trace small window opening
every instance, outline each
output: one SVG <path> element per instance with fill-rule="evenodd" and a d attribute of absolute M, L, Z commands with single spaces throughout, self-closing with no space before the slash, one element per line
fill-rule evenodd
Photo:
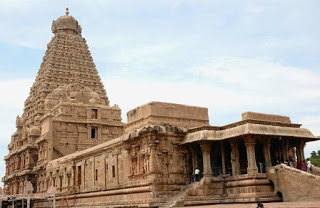
<path fill-rule="evenodd" d="M 97 137 L 97 127 L 92 127 L 91 130 L 91 139 L 96 139 Z"/>
<path fill-rule="evenodd" d="M 78 185 L 81 185 L 81 166 L 78 166 Z"/>
<path fill-rule="evenodd" d="M 115 166 L 112 166 L 112 177 L 115 177 Z"/>
<path fill-rule="evenodd" d="M 95 179 L 97 182 L 98 178 L 98 169 L 96 169 L 95 172 Z"/>

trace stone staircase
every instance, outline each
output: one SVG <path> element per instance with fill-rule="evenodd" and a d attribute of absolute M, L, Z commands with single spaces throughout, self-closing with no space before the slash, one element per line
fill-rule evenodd
<path fill-rule="evenodd" d="M 312 165 L 312 171 L 311 172 L 312 174 L 320 176 L 320 168 L 316 166 Z"/>
<path fill-rule="evenodd" d="M 263 203 L 263 207 L 266 208 L 319 208 L 320 206 L 320 201 L 315 201 L 311 202 L 275 202 Z M 257 208 L 257 203 L 239 203 L 235 204 L 218 204 L 204 206 L 207 208 L 249 208 Z"/>
<path fill-rule="evenodd" d="M 267 175 L 269 180 L 272 180 L 275 186 L 275 192 L 281 193 L 284 202 L 290 202 L 299 201 L 299 202 L 306 201 L 304 202 L 311 201 L 319 201 L 320 197 L 320 177 L 317 173 L 313 172 L 314 173 L 308 173 L 304 171 L 281 164 L 274 167 L 268 171 Z"/>
<path fill-rule="evenodd" d="M 164 208 L 168 208 L 172 207 L 183 206 L 183 199 L 184 199 L 186 195 L 188 190 L 192 188 L 194 188 L 200 183 L 198 182 L 194 182 L 186 186 L 177 194 L 169 198 L 164 204 L 159 207 Z"/>

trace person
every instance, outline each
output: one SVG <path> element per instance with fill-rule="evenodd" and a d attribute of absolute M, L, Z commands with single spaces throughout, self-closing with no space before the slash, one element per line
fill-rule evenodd
<path fill-rule="evenodd" d="M 301 169 L 301 163 L 299 159 L 296 164 L 296 168 L 299 169 Z"/>
<path fill-rule="evenodd" d="M 312 167 L 312 165 L 310 160 L 308 157 L 307 162 L 307 172 L 310 173 L 311 173 Z"/>
<path fill-rule="evenodd" d="M 291 156 L 289 156 L 289 165 L 290 167 L 294 167 L 295 166 Z"/>
<path fill-rule="evenodd" d="M 196 167 L 194 174 L 195 172 L 195 180 L 198 181 L 200 180 L 200 170 L 197 168 Z"/>
<path fill-rule="evenodd" d="M 301 168 L 302 171 L 307 171 L 307 166 L 305 161 L 302 161 Z"/>

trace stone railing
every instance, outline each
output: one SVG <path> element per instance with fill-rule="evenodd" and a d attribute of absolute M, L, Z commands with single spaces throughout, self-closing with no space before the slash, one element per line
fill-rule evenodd
<path fill-rule="evenodd" d="M 316 174 L 305 172 L 307 171 L 303 171 L 299 169 L 288 166 L 284 164 L 280 164 L 280 165 L 275 166 L 275 170 L 280 172 L 285 171 L 290 171 L 290 172 L 298 174 L 302 176 L 306 176 L 317 179 L 318 180 L 320 180 L 320 176 Z M 317 169 L 319 169 L 318 167 Z"/>
<path fill-rule="evenodd" d="M 316 166 L 312 165 L 312 168 L 311 173 L 316 175 L 320 176 L 320 168 Z"/>
<path fill-rule="evenodd" d="M 269 180 L 273 181 L 275 188 L 275 192 L 280 193 L 284 202 L 308 201 L 318 201 L 320 197 L 320 176 L 295 168 L 288 166 L 284 164 L 281 164 L 269 169 L 267 174 Z"/>

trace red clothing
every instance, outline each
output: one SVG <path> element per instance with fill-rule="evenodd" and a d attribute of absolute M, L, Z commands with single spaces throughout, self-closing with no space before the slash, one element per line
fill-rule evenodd
<path fill-rule="evenodd" d="M 297 161 L 297 168 L 296 166 L 297 169 L 301 169 L 301 161 Z"/>
<path fill-rule="evenodd" d="M 307 171 L 307 166 L 305 162 L 302 162 L 301 169 L 301 170 L 306 171 Z"/>

